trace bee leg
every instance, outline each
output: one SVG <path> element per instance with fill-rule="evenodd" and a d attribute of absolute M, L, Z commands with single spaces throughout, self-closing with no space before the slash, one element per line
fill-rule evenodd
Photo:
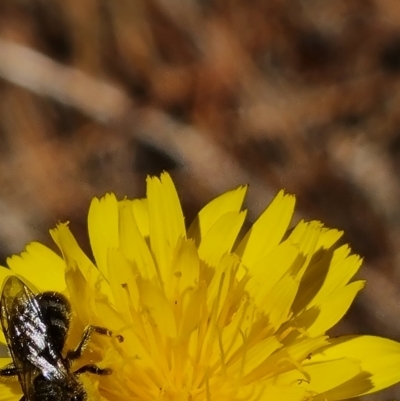
<path fill-rule="evenodd" d="M 112 336 L 112 332 L 106 328 L 97 326 L 90 325 L 85 328 L 81 340 L 75 349 L 68 351 L 66 358 L 68 361 L 72 361 L 76 359 L 80 358 L 89 341 L 91 337 L 94 332 L 103 335 L 108 336 Z M 123 340 L 122 336 L 117 336 L 117 338 L 121 343 Z"/>
<path fill-rule="evenodd" d="M 103 369 L 93 364 L 89 364 L 83 366 L 73 373 L 76 375 L 79 375 L 83 373 L 89 373 L 97 375 L 108 375 L 112 373 L 112 370 L 110 369 Z"/>
<path fill-rule="evenodd" d="M 0 376 L 7 377 L 17 376 L 18 372 L 16 367 L 15 367 L 14 363 L 11 363 L 7 365 L 0 369 Z"/>

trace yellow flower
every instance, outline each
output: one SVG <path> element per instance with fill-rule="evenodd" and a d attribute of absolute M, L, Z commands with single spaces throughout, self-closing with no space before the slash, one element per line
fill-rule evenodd
<path fill-rule="evenodd" d="M 13 272 L 39 291 L 54 290 L 67 294 L 74 312 L 74 324 L 67 346 L 73 349 L 84 326 L 90 324 L 106 327 L 125 338 L 124 343 L 94 335 L 84 357 L 114 371 L 109 377 L 82 375 L 92 397 L 102 396 L 111 401 L 131 400 L 200 401 L 256 401 L 342 400 L 374 392 L 400 381 L 400 343 L 379 337 L 365 336 L 330 337 L 325 333 L 342 318 L 365 282 L 352 279 L 362 263 L 347 245 L 335 246 L 342 233 L 325 227 L 318 221 L 301 222 L 289 231 L 295 199 L 281 191 L 248 232 L 238 240 L 247 211 L 241 211 L 246 189 L 242 187 L 224 194 L 206 205 L 187 230 L 176 190 L 169 175 L 165 173 L 159 178 L 147 178 L 147 199 L 117 201 L 113 193 L 92 201 L 88 218 L 88 228 L 93 260 L 82 251 L 65 223 L 50 232 L 61 252 L 61 257 L 39 243 L 30 243 L 25 252 L 8 260 L 9 269 L 0 268 L 0 282 Z M 6 382 L 0 385 L 0 401 L 20 399 L 20 389 Z M 5 365 L 11 359 L 3 357 Z"/>

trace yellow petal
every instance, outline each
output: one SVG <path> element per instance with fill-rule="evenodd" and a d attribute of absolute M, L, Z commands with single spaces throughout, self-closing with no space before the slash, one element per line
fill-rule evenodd
<path fill-rule="evenodd" d="M 107 281 L 96 267 L 85 254 L 79 246 L 66 224 L 59 224 L 56 229 L 51 230 L 51 234 L 53 239 L 56 243 L 62 253 L 67 265 L 71 269 L 79 268 L 88 285 L 94 290 L 110 300 L 110 302 L 113 302 L 112 292 Z"/>
<path fill-rule="evenodd" d="M 12 358 L 8 357 L 0 357 L 0 368 L 2 368 L 9 364 L 13 362 Z"/>
<path fill-rule="evenodd" d="M 9 269 L 2 266 L 0 266 L 0 290 L 1 288 L 2 290 L 5 279 L 11 275 L 12 275 L 12 273 Z M 0 344 L 6 345 L 6 340 L 4 334 L 2 330 L 0 330 Z"/>
<path fill-rule="evenodd" d="M 299 283 L 296 279 L 289 274 L 283 276 L 265 297 L 263 301 L 260 302 L 259 307 L 269 319 L 270 330 L 275 331 L 280 327 L 282 323 L 286 321 L 290 315 L 291 311 L 291 307 L 296 295 L 297 290 Z"/>
<path fill-rule="evenodd" d="M 8 268 L 1 266 L 0 267 L 0 287 L 2 290 L 5 281 L 7 277 L 13 275 L 13 272 Z"/>
<path fill-rule="evenodd" d="M 260 397 L 256 396 L 249 400 L 260 401 L 303 401 L 307 398 L 305 397 L 306 391 L 302 387 L 272 385 L 270 386 L 264 386 L 263 391 Z M 246 399 L 245 397 L 240 399 Z M 254 393 L 257 394 L 257 391 Z"/>
<path fill-rule="evenodd" d="M 244 197 L 247 191 L 247 186 L 242 186 L 234 190 L 229 191 L 211 201 L 201 210 L 196 218 L 191 225 L 188 231 L 188 237 L 194 239 L 197 246 L 200 244 L 201 240 L 215 223 L 224 215 L 230 212 L 240 212 L 243 203 Z"/>
<path fill-rule="evenodd" d="M 137 224 L 138 219 L 134 217 L 134 201 L 126 200 L 119 202 L 119 212 L 120 220 L 119 224 L 121 249 L 127 259 L 133 263 L 133 269 L 137 272 L 139 272 L 142 278 L 149 280 L 153 279 L 157 275 L 157 271 L 150 250 L 144 237 Z"/>
<path fill-rule="evenodd" d="M 327 361 L 322 363 L 313 363 L 304 367 L 304 371 L 308 379 L 308 383 L 304 383 L 304 386 L 308 388 L 313 394 L 327 394 L 328 391 L 334 388 L 337 388 L 347 382 L 356 377 L 360 374 L 360 367 L 357 361 L 353 360 L 348 357 L 348 358 Z M 332 400 L 331 396 L 323 399 Z"/>
<path fill-rule="evenodd" d="M 81 270 L 77 268 L 69 267 L 66 272 L 66 279 L 68 290 L 70 294 L 70 300 L 73 311 L 79 311 L 79 315 L 84 325 L 92 324 L 93 325 L 104 326 L 116 333 L 125 326 L 125 323 L 121 316 L 116 313 L 108 297 L 104 295 L 101 291 L 94 291 L 94 282 L 87 282 Z M 82 303 L 85 303 L 85 308 L 82 308 Z"/>
<path fill-rule="evenodd" d="M 88 216 L 88 228 L 91 247 L 97 266 L 105 278 L 108 273 L 107 262 L 107 253 L 109 248 L 119 248 L 118 213 L 118 203 L 114 194 L 110 193 L 99 199 L 95 197 L 91 203 Z"/>
<path fill-rule="evenodd" d="M 178 244 L 171 267 L 171 271 L 167 278 L 166 285 L 165 284 L 167 298 L 174 302 L 182 302 L 181 294 L 190 289 L 194 289 L 197 285 L 199 281 L 200 266 L 200 262 L 196 248 L 193 240 L 181 239 Z"/>
<path fill-rule="evenodd" d="M 233 277 L 239 263 L 239 258 L 234 254 L 225 254 L 222 258 L 216 269 L 208 288 L 207 295 L 207 302 L 210 310 L 217 318 L 220 312 L 229 293 Z"/>
<path fill-rule="evenodd" d="M 86 324 L 91 321 L 93 315 L 95 310 L 94 305 L 94 300 L 92 296 L 90 287 L 88 286 L 86 281 L 81 271 L 75 266 L 67 268 L 65 276 L 68 289 L 70 297 L 69 297 L 72 309 L 73 310 L 79 311 L 79 315 L 82 322 Z M 85 306 L 83 309 L 81 306 L 83 302 Z M 92 321 L 91 324 L 95 324 Z"/>
<path fill-rule="evenodd" d="M 295 313 L 301 309 L 310 307 L 322 301 L 339 289 L 345 286 L 357 272 L 361 265 L 362 261 L 358 255 L 349 255 L 350 249 L 346 244 L 333 251 L 330 250 L 322 251 L 318 261 L 310 264 L 303 277 L 299 291 L 294 306 Z"/>
<path fill-rule="evenodd" d="M 229 374 L 235 377 L 246 376 L 255 370 L 259 368 L 259 366 L 263 364 L 272 353 L 280 349 L 283 346 L 274 335 L 259 342 L 249 350 L 243 354 L 243 360 L 241 359 L 236 360 L 232 366 L 229 366 Z M 246 377 L 243 382 L 246 383 Z"/>
<path fill-rule="evenodd" d="M 3 379 L 0 383 L 0 399 L 6 401 L 19 401 L 22 396 L 22 392 L 21 388 L 17 379 L 14 380 L 9 378 L 7 379 Z M 14 361 L 9 357 L 0 357 L 0 368 L 2 368 Z"/>
<path fill-rule="evenodd" d="M 139 307 L 139 296 L 136 284 L 132 263 L 124 257 L 124 253 L 119 249 L 110 249 L 108 256 L 108 265 L 109 269 L 108 276 L 109 282 L 113 295 L 115 301 L 115 305 L 118 310 L 124 317 L 128 321 L 133 324 L 133 308 L 136 316 Z"/>
<path fill-rule="evenodd" d="M 204 236 L 199 246 L 198 251 L 200 258 L 212 266 L 216 266 L 224 254 L 230 253 L 242 226 L 246 215 L 245 211 L 241 212 L 229 212 L 223 215 L 207 232 Z"/>
<path fill-rule="evenodd" d="M 22 391 L 20 386 L 18 382 L 11 382 L 7 381 L 9 382 L 0 382 L 0 399 L 3 401 L 18 401 L 21 399 L 22 395 Z"/>
<path fill-rule="evenodd" d="M 318 350 L 322 347 L 328 345 L 328 336 L 323 335 L 312 338 L 304 338 L 300 340 L 293 342 L 289 344 L 281 351 L 282 353 L 286 352 L 290 357 L 293 361 L 299 361 L 308 360 L 309 356 L 316 350 Z"/>
<path fill-rule="evenodd" d="M 7 259 L 7 263 L 13 273 L 21 276 L 31 283 L 37 290 L 42 291 L 51 290 L 61 292 L 65 291 L 66 287 L 64 275 L 65 269 L 65 263 L 63 259 L 47 247 L 37 242 L 33 242 L 26 247 L 26 250 L 19 255 L 15 255 Z"/>
<path fill-rule="evenodd" d="M 322 228 L 321 230 L 316 249 L 328 249 L 332 247 L 343 235 L 343 231 L 342 231 L 335 229 Z"/>
<path fill-rule="evenodd" d="M 258 305 L 263 300 L 265 296 L 288 271 L 291 270 L 296 261 L 299 256 L 299 252 L 298 248 L 294 246 L 287 241 L 285 241 L 277 246 L 271 253 L 254 264 L 251 272 L 249 281 L 247 285 L 247 289 Z"/>
<path fill-rule="evenodd" d="M 322 395 L 329 400 L 338 400 L 350 398 L 374 392 L 392 385 L 400 381 L 400 371 L 399 367 L 400 359 L 400 343 L 385 338 L 370 336 L 347 336 L 329 340 L 331 345 L 319 353 L 312 356 L 312 361 L 349 360 L 355 360 L 359 364 L 361 373 L 351 381 L 349 376 L 348 381 L 340 386 L 329 391 Z"/>
<path fill-rule="evenodd" d="M 281 347 L 257 366 L 249 375 L 243 379 L 243 383 L 249 383 L 266 378 L 266 382 L 273 383 L 277 385 L 287 384 L 285 385 L 297 384 L 298 380 L 307 378 L 304 372 L 301 371 L 302 368 L 300 362 L 311 353 L 315 350 L 326 344 L 326 337 L 322 336 L 317 338 L 312 338 L 297 342 L 287 347 Z"/>
<path fill-rule="evenodd" d="M 338 289 L 346 285 L 359 269 L 362 263 L 362 259 L 357 255 L 351 255 L 345 258 L 343 256 L 349 248 L 345 246 L 344 249 L 338 249 L 338 252 L 335 252 L 326 278 L 322 287 L 311 303 L 317 303 L 321 299 L 326 297 Z"/>
<path fill-rule="evenodd" d="M 149 208 L 147 199 L 134 199 L 128 202 L 131 202 L 133 215 L 137 226 L 142 237 L 146 238 L 150 236 L 149 217 Z"/>
<path fill-rule="evenodd" d="M 283 191 L 280 191 L 272 202 L 258 219 L 240 243 L 235 252 L 242 257 L 243 264 L 251 270 L 254 264 L 274 249 L 282 240 L 283 236 L 287 230 L 293 214 L 295 202 L 295 198 L 290 195 L 285 195 Z"/>
<path fill-rule="evenodd" d="M 162 282 L 169 272 L 169 268 L 175 248 L 180 238 L 186 237 L 186 231 L 184 223 L 184 219 L 179 200 L 176 190 L 171 178 L 167 173 L 163 173 L 159 179 L 155 177 L 147 179 L 147 193 L 149 213 L 150 240 L 151 248 L 157 262 Z"/>
<path fill-rule="evenodd" d="M 301 313 L 296 319 L 296 324 L 300 327 L 304 327 L 310 336 L 314 336 L 319 335 L 325 332 L 338 322 L 348 310 L 360 290 L 364 287 L 365 283 L 364 281 L 356 281 L 338 290 L 326 299 L 320 303 Z"/>
<path fill-rule="evenodd" d="M 204 288 L 200 287 L 195 289 L 194 288 L 187 291 L 187 294 L 185 294 L 185 301 L 182 307 L 182 317 L 179 322 L 179 335 L 180 341 L 184 341 L 189 338 L 193 331 L 198 325 L 201 317 L 201 313 L 205 294 L 204 293 Z"/>
<path fill-rule="evenodd" d="M 138 284 L 142 306 L 144 313 L 148 314 L 151 324 L 155 326 L 160 333 L 162 333 L 164 338 L 176 338 L 177 334 L 177 329 L 173 312 L 170 304 L 161 290 L 147 281 L 140 281 Z"/>
<path fill-rule="evenodd" d="M 306 222 L 300 221 L 289 236 L 287 241 L 297 247 L 301 256 L 292 267 L 292 275 L 300 279 L 304 274 L 309 265 L 311 260 L 315 254 L 320 237 L 321 236 L 322 224 L 317 221 Z"/>

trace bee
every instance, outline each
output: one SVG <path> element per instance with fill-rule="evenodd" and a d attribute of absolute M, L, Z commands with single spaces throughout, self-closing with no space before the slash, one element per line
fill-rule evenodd
<path fill-rule="evenodd" d="M 111 375 L 111 369 L 103 369 L 94 364 L 87 364 L 71 373 L 71 367 L 74 360 L 80 358 L 93 333 L 107 336 L 111 336 L 112 332 L 105 328 L 91 325 L 86 327 L 76 348 L 68 351 L 64 358 L 63 351 L 70 326 L 71 306 L 67 299 L 61 294 L 57 292 L 46 292 L 35 294 L 16 276 L 10 276 L 5 280 L 0 301 L 0 319 L 2 327 L 13 362 L 0 370 L 0 377 L 18 377 L 22 390 L 23 396 L 20 401 L 83 401 L 87 400 L 87 394 L 82 384 L 79 380 L 79 376 L 84 373 L 89 373 L 97 375 Z M 117 336 L 118 341 L 123 341 L 122 336 Z"/>

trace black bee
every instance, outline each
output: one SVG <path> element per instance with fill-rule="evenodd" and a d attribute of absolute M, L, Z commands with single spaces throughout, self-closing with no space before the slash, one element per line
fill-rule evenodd
<path fill-rule="evenodd" d="M 111 373 L 111 369 L 102 369 L 93 364 L 84 365 L 74 372 L 69 371 L 73 361 L 81 356 L 93 332 L 111 337 L 112 332 L 105 328 L 96 326 L 89 326 L 84 330 L 81 340 L 75 349 L 68 351 L 64 357 L 63 352 L 70 324 L 71 307 L 69 302 L 62 294 L 55 292 L 47 292 L 35 294 L 16 276 L 11 276 L 6 279 L 2 292 L 0 303 L 0 318 L 2 327 L 13 362 L 0 370 L 0 376 L 6 377 L 17 376 L 24 394 L 20 401 L 83 401 L 87 399 L 87 394 L 82 384 L 78 379 L 79 375 L 86 372 L 98 375 L 107 375 Z M 123 340 L 122 336 L 117 336 L 119 341 Z"/>

